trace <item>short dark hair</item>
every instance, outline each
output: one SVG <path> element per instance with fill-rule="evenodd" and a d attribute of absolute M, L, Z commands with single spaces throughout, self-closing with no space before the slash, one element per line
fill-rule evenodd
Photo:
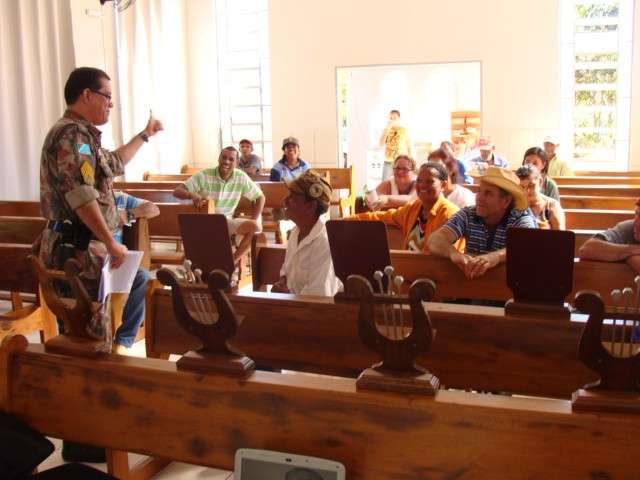
<path fill-rule="evenodd" d="M 523 165 L 517 169 L 516 174 L 521 181 L 526 179 L 533 180 L 540 178 L 541 174 L 535 165 L 529 164 L 525 164 L 527 165 Z"/>
<path fill-rule="evenodd" d="M 527 156 L 534 155 L 539 157 L 545 165 L 541 173 L 546 175 L 548 168 L 548 157 L 544 149 L 537 147 L 532 147 L 527 149 L 523 157 L 523 166 Z"/>
<path fill-rule="evenodd" d="M 238 151 L 235 147 L 231 146 L 226 146 L 228 147 L 225 147 L 221 150 L 219 155 L 218 160 L 221 158 L 223 152 L 226 151 L 233 151 L 236 155 L 236 157 L 237 159 L 239 155 Z"/>
<path fill-rule="evenodd" d="M 73 70 L 70 74 L 66 82 L 64 89 L 64 96 L 67 105 L 71 105 L 76 102 L 78 98 L 86 88 L 87 89 L 97 91 L 102 87 L 100 79 L 110 80 L 110 77 L 103 71 L 99 69 L 91 67 L 80 67 Z"/>
<path fill-rule="evenodd" d="M 449 174 L 446 168 L 442 163 L 436 162 L 428 162 L 421 165 L 419 171 L 430 169 L 435 170 L 437 178 L 443 182 L 448 181 L 449 179 Z"/>
<path fill-rule="evenodd" d="M 402 116 L 400 115 L 400 111 L 396 109 L 394 109 L 390 111 L 389 114 L 393 114 L 394 113 L 398 115 L 398 117 Z"/>

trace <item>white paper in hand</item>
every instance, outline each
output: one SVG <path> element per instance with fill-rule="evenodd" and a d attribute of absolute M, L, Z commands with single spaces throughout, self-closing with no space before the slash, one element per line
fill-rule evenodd
<path fill-rule="evenodd" d="M 107 256 L 102 271 L 99 292 L 99 301 L 104 302 L 107 296 L 111 293 L 129 293 L 134 279 L 141 262 L 144 252 L 140 251 L 134 251 L 128 250 L 125 256 L 125 259 L 121 266 L 116 269 L 111 270 L 111 261 L 110 256 Z"/>

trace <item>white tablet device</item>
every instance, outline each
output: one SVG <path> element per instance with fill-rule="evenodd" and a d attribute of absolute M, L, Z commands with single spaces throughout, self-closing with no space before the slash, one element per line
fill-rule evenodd
<path fill-rule="evenodd" d="M 341 463 L 325 459 L 266 450 L 248 449 L 243 448 L 236 451 L 235 459 L 234 480 L 345 480 L 345 466 Z"/>

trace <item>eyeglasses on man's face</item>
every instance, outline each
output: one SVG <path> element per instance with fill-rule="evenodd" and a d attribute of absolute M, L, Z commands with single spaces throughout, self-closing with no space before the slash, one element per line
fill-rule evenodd
<path fill-rule="evenodd" d="M 110 93 L 104 93 L 97 90 L 91 89 L 90 90 L 90 91 L 97 94 L 102 96 L 102 97 L 106 98 L 108 102 L 112 102 L 112 94 Z"/>

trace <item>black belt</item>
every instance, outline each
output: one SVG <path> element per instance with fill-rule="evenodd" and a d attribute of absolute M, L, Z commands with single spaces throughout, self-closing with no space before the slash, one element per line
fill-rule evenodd
<path fill-rule="evenodd" d="M 68 220 L 49 220 L 47 223 L 46 228 L 56 232 L 61 233 L 63 230 L 64 225 L 66 224 L 68 228 L 72 226 L 72 222 Z"/>

